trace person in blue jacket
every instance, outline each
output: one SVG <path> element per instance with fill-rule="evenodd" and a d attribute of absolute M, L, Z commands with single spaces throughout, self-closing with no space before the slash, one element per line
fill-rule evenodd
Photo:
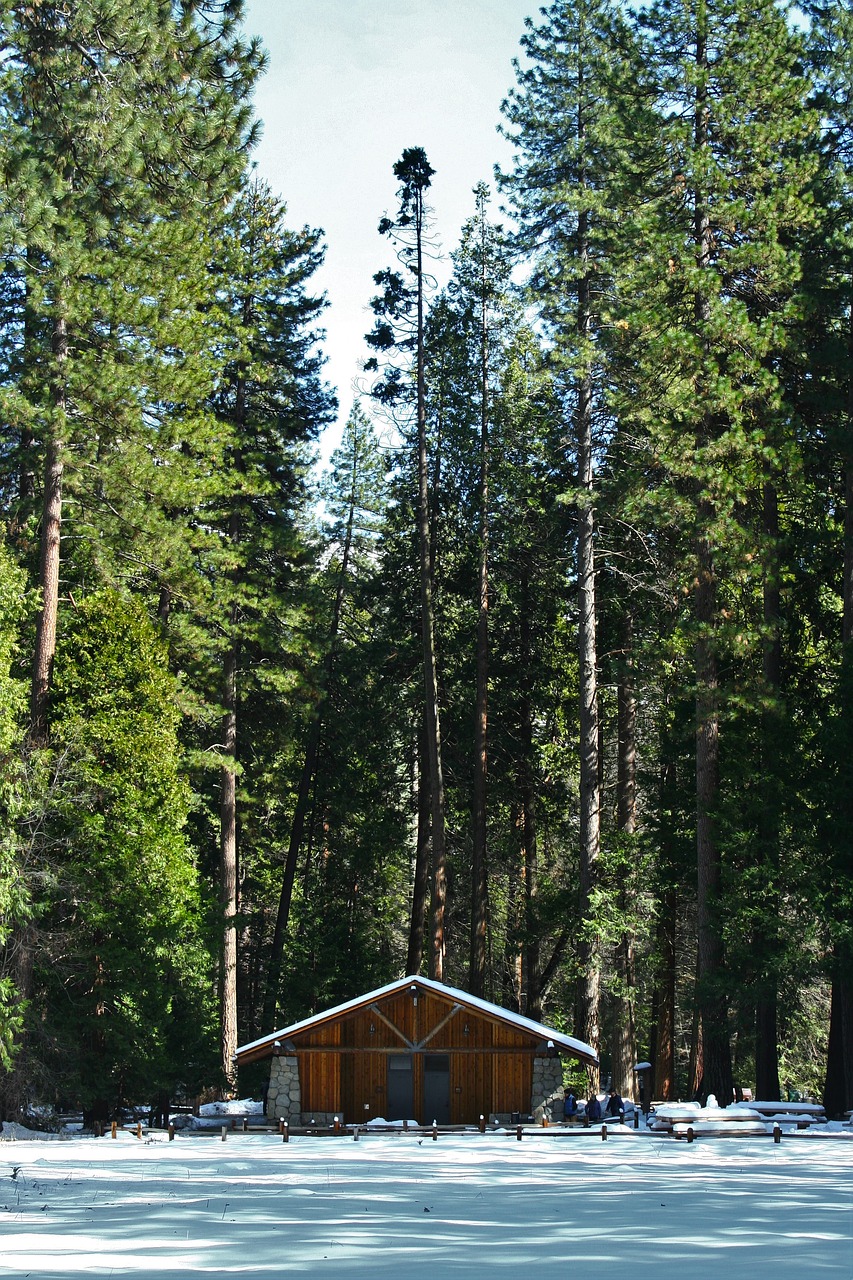
<path fill-rule="evenodd" d="M 590 1121 L 596 1121 L 601 1119 L 601 1105 L 596 1095 L 592 1094 L 586 1104 L 585 1114 Z"/>
<path fill-rule="evenodd" d="M 574 1093 L 571 1089 L 566 1089 L 564 1096 L 564 1103 L 563 1107 L 565 1123 L 571 1123 L 577 1115 L 578 1111 L 578 1106 L 576 1097 Z"/>

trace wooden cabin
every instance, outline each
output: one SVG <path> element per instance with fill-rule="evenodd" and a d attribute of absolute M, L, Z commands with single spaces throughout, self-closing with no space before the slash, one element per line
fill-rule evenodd
<path fill-rule="evenodd" d="M 562 1057 L 598 1064 L 597 1054 L 585 1043 L 461 991 L 422 977 L 407 977 L 240 1047 L 235 1055 L 238 1067 L 266 1058 L 272 1059 L 266 1106 L 268 1116 L 295 1124 L 330 1124 L 337 1115 L 350 1125 L 378 1118 L 445 1124 L 476 1124 L 482 1115 L 508 1121 L 517 1114 L 540 1118 L 546 1108 L 562 1109 Z"/>

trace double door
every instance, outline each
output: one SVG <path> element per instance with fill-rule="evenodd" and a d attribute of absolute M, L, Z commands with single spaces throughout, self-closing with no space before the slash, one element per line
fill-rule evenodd
<path fill-rule="evenodd" d="M 419 1100 L 415 1099 L 415 1054 L 392 1053 L 387 1058 L 386 1120 L 416 1120 L 423 1124 L 431 1124 L 434 1120 L 440 1124 L 450 1124 L 450 1059 L 448 1054 L 430 1053 L 422 1054 L 422 1096 Z M 416 1106 L 417 1101 L 422 1105 Z"/>

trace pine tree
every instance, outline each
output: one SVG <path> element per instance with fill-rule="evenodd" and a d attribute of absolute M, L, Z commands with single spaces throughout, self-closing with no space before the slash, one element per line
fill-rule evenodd
<path fill-rule="evenodd" d="M 219 794 L 219 894 L 224 921 L 221 972 L 222 1072 L 233 1086 L 233 1059 L 238 1037 L 237 982 L 238 958 L 238 839 L 237 776 L 241 758 L 251 758 L 247 732 L 238 726 L 238 705 L 246 702 L 251 690 L 240 687 L 251 671 L 268 696 L 287 680 L 286 667 L 294 568 L 304 556 L 297 526 L 306 501 L 307 447 L 331 416 L 335 404 L 320 376 L 322 362 L 314 325 L 326 302 L 307 293 L 308 282 L 323 258 L 319 232 L 305 228 L 297 234 L 284 227 L 285 208 L 267 188 L 253 183 L 234 204 L 221 241 L 221 257 L 217 266 L 219 307 L 230 320 L 231 350 L 212 403 L 218 419 L 226 424 L 232 441 L 226 458 L 231 484 L 215 517 L 228 549 L 213 599 L 217 624 L 214 648 L 221 663 L 220 685 L 222 753 Z M 264 682 L 264 667 L 276 672 Z"/>
<path fill-rule="evenodd" d="M 592 908 L 599 871 L 601 810 L 595 541 L 596 533 L 594 458 L 608 429 L 598 336 L 607 299 L 613 239 L 617 224 L 614 190 L 619 158 L 632 117 L 633 67 L 621 48 L 629 44 L 624 26 L 612 6 L 592 0 L 577 7 L 560 2 L 550 7 L 540 28 L 530 21 L 522 45 L 532 65 L 516 71 L 519 85 L 504 104 L 508 135 L 519 150 L 513 170 L 500 179 L 512 199 L 521 224 L 520 245 L 535 258 L 531 289 L 554 335 L 555 359 L 563 374 L 576 468 L 578 631 L 580 671 L 580 913 L 584 922 L 579 945 L 575 1030 L 587 1043 L 599 1044 L 600 959 Z"/>
<path fill-rule="evenodd" d="M 32 714 L 34 741 L 45 741 L 57 618 L 63 497 L 85 433 L 79 424 L 97 419 L 101 392 L 110 385 L 110 373 L 130 364 L 135 307 L 144 306 L 135 280 L 128 294 L 128 315 L 111 315 L 98 283 L 107 282 L 107 298 L 118 304 L 122 263 L 145 254 L 148 269 L 146 298 L 170 293 L 163 281 L 182 277 L 163 252 L 168 221 L 192 220 L 203 228 L 208 201 L 215 203 L 239 177 L 248 121 L 245 100 L 259 62 L 256 47 L 245 47 L 232 29 L 238 5 L 217 16 L 215 5 L 188 8 L 174 18 L 153 1 L 139 5 L 100 3 L 62 8 L 49 4 L 18 7 L 7 26 L 7 89 L 6 134 L 7 225 L 22 289 L 25 378 L 12 398 L 21 430 L 21 474 L 29 474 L 34 450 L 40 451 L 43 467 L 40 580 L 42 596 L 33 673 Z M 139 381 L 128 380 L 125 367 L 111 399 L 120 431 L 138 417 Z"/>
<path fill-rule="evenodd" d="M 426 377 L 424 339 L 426 272 L 424 259 L 427 243 L 429 213 L 425 195 L 434 173 L 422 148 L 408 148 L 393 168 L 399 183 L 400 209 L 395 219 L 384 216 L 379 225 L 380 234 L 389 234 L 399 246 L 398 255 L 406 275 L 391 271 L 379 272 L 373 279 L 384 291 L 371 303 L 378 321 L 367 339 L 372 348 L 383 353 L 394 348 L 412 354 L 415 386 L 415 416 L 417 433 L 418 485 L 417 519 L 423 656 L 426 753 L 429 768 L 432 869 L 431 941 L 429 967 L 430 976 L 442 981 L 445 958 L 445 910 L 447 887 L 445 815 L 446 803 L 443 767 L 431 557 L 430 500 L 426 418 Z M 375 385 L 372 393 L 385 404 L 400 403 L 405 397 L 402 368 L 390 365 Z M 378 360 L 374 356 L 364 364 L 367 371 L 378 372 Z"/>
<path fill-rule="evenodd" d="M 623 281 L 625 340 L 637 365 L 643 364 L 658 393 L 647 405 L 649 463 L 669 474 L 668 496 L 691 552 L 678 575 L 692 597 L 692 634 L 696 695 L 696 800 L 698 889 L 698 986 L 704 1053 L 702 1092 L 727 1100 L 733 1095 L 728 1018 L 730 988 L 723 945 L 720 759 L 720 730 L 725 694 L 720 682 L 722 656 L 746 644 L 751 624 L 733 602 L 761 561 L 754 496 L 779 467 L 787 446 L 784 390 L 776 363 L 787 347 L 786 320 L 794 311 L 802 270 L 796 242 L 814 218 L 809 193 L 815 165 L 803 143 L 814 127 L 806 107 L 807 85 L 800 72 L 801 43 L 774 4 L 662 3 L 649 12 L 662 121 L 660 164 L 651 187 L 655 223 L 640 220 L 636 268 Z M 662 491 L 654 499 L 663 511 Z"/>

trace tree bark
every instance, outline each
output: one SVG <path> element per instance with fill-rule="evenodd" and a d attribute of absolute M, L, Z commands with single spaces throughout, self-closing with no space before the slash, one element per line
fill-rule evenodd
<path fill-rule="evenodd" d="M 428 768 L 426 756 L 426 734 L 423 716 L 418 741 L 417 778 L 416 786 L 417 800 L 417 823 L 416 848 L 406 972 L 407 976 L 420 973 L 423 960 L 426 912 L 429 895 L 430 804 L 430 790 Z"/>
<path fill-rule="evenodd" d="M 620 659 L 617 692 L 617 828 L 629 840 L 636 832 L 636 702 L 633 678 L 633 617 L 626 610 L 622 620 L 622 654 Z M 633 1096 L 635 1085 L 633 1066 L 636 1062 L 635 986 L 636 980 L 633 934 L 625 930 L 616 946 L 614 958 L 616 973 L 619 983 L 619 994 L 615 1001 L 615 1033 L 612 1053 L 614 1085 L 621 1095 Z M 619 889 L 620 910 L 624 919 L 629 909 L 629 889 L 623 881 Z"/>
<path fill-rule="evenodd" d="M 700 495 L 698 502 L 699 531 L 696 542 L 697 580 L 694 595 L 694 614 L 697 630 L 695 649 L 696 690 L 696 781 L 698 944 L 697 994 L 703 1050 L 702 1095 L 715 1094 L 721 1106 L 727 1106 L 734 1097 L 728 1022 L 728 1002 L 723 986 L 723 952 L 719 905 L 721 869 L 715 829 L 715 810 L 718 796 L 719 742 L 718 674 L 716 653 L 717 591 L 712 545 L 706 532 L 716 515 L 711 501 Z M 707 16 L 703 7 L 697 18 L 696 45 L 697 82 L 694 111 L 694 142 L 697 156 L 704 156 L 709 142 L 707 87 Z M 712 239 L 708 209 L 702 189 L 694 191 L 694 241 L 699 277 L 711 267 Z M 707 351 L 711 307 L 707 293 L 700 282 L 695 295 L 695 323 L 700 346 Z M 700 451 L 711 439 L 713 423 L 708 410 L 704 412 L 696 446 Z"/>
<path fill-rule="evenodd" d="M 41 609 L 38 617 L 31 694 L 31 739 L 34 745 L 46 744 L 49 732 L 49 700 L 56 646 L 61 552 L 61 524 L 62 520 L 64 429 L 67 406 L 65 382 L 65 366 L 69 351 L 67 322 L 58 302 L 58 313 L 54 321 L 52 340 L 54 363 L 54 381 L 53 396 L 54 418 L 46 445 L 40 552 L 40 579 Z"/>
<path fill-rule="evenodd" d="M 653 1090 L 655 1098 L 667 1101 L 675 1101 L 675 1019 L 676 997 L 676 926 L 675 915 L 677 904 L 675 891 L 671 889 L 663 895 L 657 929 L 657 946 L 659 957 L 659 968 L 657 977 L 654 1070 Z"/>
<path fill-rule="evenodd" d="M 488 512 L 489 490 L 489 438 L 488 341 L 486 290 L 486 251 L 482 244 L 482 290 L 480 324 L 480 503 L 478 616 L 476 650 L 476 694 L 475 711 L 473 847 L 472 860 L 471 935 L 469 974 L 469 992 L 481 998 L 485 992 L 487 912 L 487 794 L 488 760 L 487 747 L 489 656 L 489 523 Z M 485 238 L 484 209 L 481 224 Z"/>
<path fill-rule="evenodd" d="M 221 1064 L 228 1091 L 235 1089 L 237 1084 L 235 1058 L 237 1046 L 237 890 L 238 881 L 236 805 L 237 701 L 237 645 L 233 641 L 226 653 L 223 672 L 223 703 L 224 711 L 222 725 L 224 758 L 220 773 L 220 903 L 222 915 L 222 953 L 220 983 L 221 1037 Z"/>
<path fill-rule="evenodd" d="M 417 341 L 416 377 L 417 381 L 418 491 L 417 519 L 420 571 L 421 619 L 424 679 L 425 717 L 430 783 L 431 838 L 433 877 L 432 883 L 429 976 L 439 982 L 444 978 L 445 918 L 447 887 L 445 820 L 445 790 L 443 774 L 435 633 L 430 526 L 429 483 L 426 426 L 423 255 L 423 198 L 419 192 L 416 215 Z"/>
<path fill-rule="evenodd" d="M 520 754 L 519 788 L 522 847 L 521 872 L 524 892 L 523 905 L 522 979 L 520 990 L 520 1011 L 536 1021 L 541 1020 L 541 947 L 537 907 L 538 885 L 538 845 L 534 756 L 533 693 L 533 650 L 531 634 L 531 594 L 530 567 L 526 556 L 522 559 L 520 577 L 519 644 L 520 688 Z"/>
<path fill-rule="evenodd" d="M 581 491 L 577 523 L 579 608 L 580 760 L 580 835 L 579 898 L 580 918 L 584 926 L 591 924 L 592 896 L 597 877 L 600 843 L 599 727 L 598 719 L 596 577 L 594 557 L 595 517 L 593 502 L 592 383 L 587 375 L 576 381 L 576 406 L 575 421 L 578 463 L 578 486 Z M 599 1047 L 600 959 L 598 946 L 591 938 L 583 937 L 578 946 L 579 977 L 576 998 L 575 1034 L 595 1049 Z M 586 273 L 578 285 L 577 329 L 581 342 L 586 343 L 591 329 L 590 296 L 592 279 Z M 584 263 L 588 256 L 588 216 L 582 212 L 579 216 L 579 257 Z"/>
<path fill-rule="evenodd" d="M 778 1064 L 777 968 L 779 944 L 779 905 L 778 892 L 780 821 L 780 762 L 779 758 L 781 677 L 780 597 L 778 555 L 778 497 L 774 486 L 767 481 L 763 495 L 763 529 L 766 545 L 763 591 L 764 634 L 763 647 L 763 669 L 766 703 L 762 716 L 761 848 L 768 882 L 767 905 L 760 915 L 755 940 L 755 951 L 760 967 L 756 1004 L 755 1041 L 756 1092 L 759 1099 L 777 1100 L 781 1097 Z"/>
<path fill-rule="evenodd" d="M 853 958 L 850 947 L 836 943 L 833 956 L 830 1031 L 824 1099 L 828 1114 L 840 1115 L 853 1107 Z M 849 445 L 842 462 L 845 499 L 842 598 L 843 602 L 840 689 L 841 714 L 849 725 L 853 710 L 850 697 L 853 692 L 853 449 Z M 853 439 L 853 373 L 847 383 L 847 439 Z M 848 369 L 853 371 L 853 304 L 851 304 L 848 320 Z M 853 842 L 853 832 L 847 830 L 845 834 L 847 842 Z M 849 740 L 849 730 L 844 735 L 844 740 Z"/>

